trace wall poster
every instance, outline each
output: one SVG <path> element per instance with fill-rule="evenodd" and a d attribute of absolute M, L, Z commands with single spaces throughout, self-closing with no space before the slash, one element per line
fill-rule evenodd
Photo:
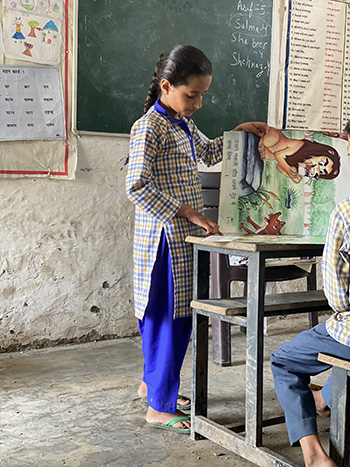
<path fill-rule="evenodd" d="M 71 106 L 70 71 L 72 64 L 72 32 L 69 28 L 72 21 L 74 4 L 69 0 L 0 0 L 0 177 L 46 177 L 60 179 L 74 179 L 77 160 L 76 138 L 69 129 L 71 124 L 70 110 Z"/>
<path fill-rule="evenodd" d="M 307 129 L 317 131 L 342 132 L 350 116 L 350 0 L 284 0 L 280 2 L 273 2 L 273 21 L 271 51 L 271 66 L 268 121 L 273 127 L 291 129 Z"/>
<path fill-rule="evenodd" d="M 0 141 L 23 140 L 65 140 L 65 124 L 62 87 L 60 69 L 56 67 L 23 67 L 0 65 L 0 84 L 2 105 L 0 107 Z"/>
<path fill-rule="evenodd" d="M 62 30 L 61 21 L 57 20 L 51 20 L 46 17 L 26 14 L 19 15 L 14 11 L 5 9 L 3 21 L 5 57 L 12 58 L 18 60 L 24 60 L 49 65 L 58 65 L 60 61 L 61 51 L 61 42 Z"/>

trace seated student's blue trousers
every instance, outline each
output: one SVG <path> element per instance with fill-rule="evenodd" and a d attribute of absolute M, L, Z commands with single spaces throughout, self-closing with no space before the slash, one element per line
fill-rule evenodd
<path fill-rule="evenodd" d="M 302 437 L 317 434 L 316 411 L 313 395 L 308 386 L 311 377 L 332 367 L 318 360 L 318 353 L 323 353 L 350 361 L 350 347 L 338 342 L 327 333 L 325 323 L 321 323 L 313 328 L 300 333 L 295 338 L 281 346 L 271 357 L 271 367 L 274 379 L 276 392 L 278 398 L 285 413 L 285 418 L 291 445 L 297 443 Z M 331 375 L 321 391 L 325 402 L 331 409 Z"/>
<path fill-rule="evenodd" d="M 158 249 L 156 261 L 152 270 L 151 284 L 148 303 L 143 320 L 139 320 L 139 327 L 142 339 L 142 347 L 144 358 L 144 371 L 143 380 L 147 386 L 147 399 L 149 406 L 160 412 L 175 413 L 180 379 L 180 372 L 191 334 L 192 326 L 192 317 L 174 319 L 174 287 L 171 260 L 166 237 L 163 229 Z"/>

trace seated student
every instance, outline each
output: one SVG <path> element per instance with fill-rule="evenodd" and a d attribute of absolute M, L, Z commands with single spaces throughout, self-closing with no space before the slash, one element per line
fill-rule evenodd
<path fill-rule="evenodd" d="M 275 384 L 276 393 L 284 411 L 291 446 L 300 442 L 306 467 L 337 466 L 326 454 L 320 442 L 317 432 L 316 414 L 327 415 L 331 406 L 331 375 L 322 390 L 313 392 L 309 388 L 310 376 L 316 375 L 330 368 L 327 364 L 318 361 L 318 354 L 323 353 L 350 361 L 350 244 L 350 196 L 337 205 L 332 213 L 322 259 L 322 270 L 324 290 L 326 296 L 335 313 L 324 323 L 319 324 L 312 329 L 302 332 L 289 342 L 281 346 L 271 357 L 271 366 Z M 350 155 L 350 120 L 345 129 L 348 134 L 348 151 Z"/>

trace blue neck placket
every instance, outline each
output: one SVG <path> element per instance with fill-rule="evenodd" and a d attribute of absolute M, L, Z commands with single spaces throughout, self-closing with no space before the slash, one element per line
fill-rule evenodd
<path fill-rule="evenodd" d="M 168 116 L 173 122 L 177 124 L 184 130 L 188 137 L 190 142 L 193 159 L 196 164 L 196 158 L 195 149 L 194 147 L 192 135 L 191 136 L 190 130 L 187 124 L 184 120 L 180 119 L 177 119 L 173 117 L 160 105 L 159 100 L 158 98 L 154 105 L 155 110 L 163 114 Z"/>

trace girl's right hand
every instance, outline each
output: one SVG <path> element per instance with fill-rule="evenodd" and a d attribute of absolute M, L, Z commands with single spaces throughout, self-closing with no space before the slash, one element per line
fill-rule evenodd
<path fill-rule="evenodd" d="M 261 122 L 247 122 L 239 125 L 231 131 L 242 131 L 255 133 L 256 135 L 260 137 L 269 132 L 269 127 L 267 123 Z"/>
<path fill-rule="evenodd" d="M 216 234 L 217 235 L 223 235 L 219 229 L 219 225 L 212 221 L 202 214 L 201 214 L 188 205 L 182 204 L 180 208 L 176 214 L 176 216 L 185 218 L 192 223 L 201 227 L 206 231 L 207 236 Z"/>

